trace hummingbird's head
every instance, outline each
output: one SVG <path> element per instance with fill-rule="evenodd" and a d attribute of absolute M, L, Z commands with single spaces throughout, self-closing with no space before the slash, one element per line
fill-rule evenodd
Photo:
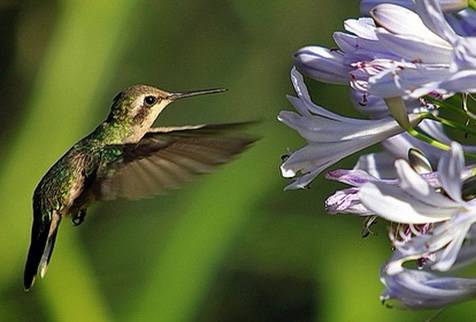
<path fill-rule="evenodd" d="M 115 96 L 107 122 L 115 122 L 126 125 L 132 132 L 129 139 L 133 141 L 143 136 L 152 125 L 160 113 L 172 102 L 182 98 L 223 92 L 227 90 L 220 88 L 214 89 L 210 89 L 182 92 L 170 92 L 162 90 L 152 86 L 144 85 L 135 85 L 125 89 Z"/>

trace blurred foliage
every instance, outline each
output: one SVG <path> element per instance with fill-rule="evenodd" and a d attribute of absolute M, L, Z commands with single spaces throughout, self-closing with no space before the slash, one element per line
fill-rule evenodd
<path fill-rule="evenodd" d="M 303 140 L 275 119 L 281 109 L 290 108 L 284 96 L 292 91 L 289 80 L 292 53 L 301 46 L 316 43 L 333 46 L 331 32 L 341 29 L 344 18 L 358 15 L 358 1 L 305 0 L 299 1 L 221 1 L 217 0 L 149 1 L 142 0 L 92 1 L 69 0 L 49 1 L 9 1 L 0 3 L 0 71 L 1 119 L 0 210 L 2 221 L 0 232 L 0 321 L 401 321 L 422 321 L 434 312 L 413 312 L 386 308 L 377 301 L 382 287 L 378 281 L 379 267 L 390 253 L 383 226 L 376 237 L 360 239 L 360 219 L 324 214 L 323 199 L 338 187 L 319 178 L 309 191 L 282 192 L 285 183 L 278 173 L 280 155 L 303 144 Z M 32 190 L 48 167 L 70 146 L 103 119 L 116 92 L 133 83 L 155 84 L 172 91 L 217 86 L 229 87 L 227 94 L 175 103 L 158 121 L 161 125 L 262 119 L 262 123 L 252 130 L 263 138 L 239 159 L 181 190 L 160 198 L 137 201 L 121 201 L 94 205 L 84 224 L 77 228 L 64 222 L 48 274 L 27 294 L 22 289 L 22 270 L 29 240 Z M 342 113 L 352 113 L 346 88 L 313 83 L 313 96 L 319 103 Z M 448 308 L 438 317 L 438 321 L 462 321 L 471 314 L 472 302 Z M 356 157 L 344 161 L 341 165 L 350 166 Z"/>

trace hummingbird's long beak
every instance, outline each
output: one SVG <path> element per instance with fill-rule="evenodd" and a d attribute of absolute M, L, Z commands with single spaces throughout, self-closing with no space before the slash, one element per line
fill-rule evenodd
<path fill-rule="evenodd" d="M 220 93 L 227 91 L 227 89 L 221 88 L 215 88 L 213 89 L 196 90 L 192 91 L 182 92 L 171 93 L 167 98 L 172 101 L 173 101 L 184 98 L 195 96 L 211 94 Z"/>

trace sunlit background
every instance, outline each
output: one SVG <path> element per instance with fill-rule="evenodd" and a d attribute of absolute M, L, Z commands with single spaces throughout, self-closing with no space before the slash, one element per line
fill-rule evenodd
<path fill-rule="evenodd" d="M 364 239 L 360 238 L 361 219 L 327 215 L 323 209 L 323 199 L 339 186 L 319 179 L 306 191 L 282 192 L 287 182 L 280 177 L 278 169 L 281 155 L 305 143 L 297 134 L 276 121 L 277 112 L 291 108 L 284 95 L 292 93 L 289 78 L 293 52 L 306 44 L 333 46 L 331 32 L 342 29 L 343 19 L 358 16 L 358 1 L 306 0 L 296 1 L 210 0 L 22 1 L 8 0 L 0 3 L 0 120 L 1 124 L 0 139 L 0 321 L 159 321 L 170 322 L 193 321 L 422 321 L 434 315 L 434 311 L 416 312 L 387 308 L 380 303 L 379 268 L 391 253 L 384 226 L 377 228 L 377 235 Z M 30 235 L 32 190 L 49 166 L 77 140 L 91 131 L 107 114 L 113 96 L 121 89 L 135 83 L 154 84 L 171 91 L 223 86 L 231 90 L 225 94 L 186 100 L 173 104 L 157 121 L 162 125 L 263 120 L 249 131 L 262 138 L 252 149 L 214 174 L 200 178 L 182 190 L 155 199 L 104 203 L 92 206 L 85 222 L 79 228 L 64 220 L 47 276 L 25 294 L 22 285 L 23 266 Z M 310 82 L 315 101 L 336 111 L 356 115 L 349 104 L 347 88 Z M 449 307 L 437 317 L 436 321 L 463 321 L 474 315 L 474 302 Z M 354 156 L 339 165 L 349 167 L 356 161 Z"/>

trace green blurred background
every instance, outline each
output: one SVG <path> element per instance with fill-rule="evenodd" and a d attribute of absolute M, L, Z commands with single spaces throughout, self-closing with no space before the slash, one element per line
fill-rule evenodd
<path fill-rule="evenodd" d="M 158 1 L 144 0 L 89 1 L 79 0 L 45 1 L 7 1 L 0 2 L 0 96 L 2 100 L 0 111 L 0 214 L 0 321 L 198 321 L 421 321 L 435 314 L 431 311 L 415 312 L 385 308 L 378 299 L 382 287 L 378 281 L 380 265 L 391 255 L 384 227 L 380 227 L 378 235 L 365 239 L 360 238 L 361 221 L 357 218 L 326 215 L 323 210 L 323 199 L 339 186 L 320 179 L 307 191 L 282 192 L 286 182 L 279 174 L 280 155 L 305 143 L 297 134 L 276 121 L 276 114 L 282 109 L 291 108 L 284 95 L 292 92 L 289 80 L 292 52 L 308 43 L 334 46 L 330 33 L 342 29 L 343 19 L 358 15 L 358 1 L 306 0 L 295 1 L 209 0 Z M 67 221 L 63 224 L 48 275 L 26 294 L 22 287 L 22 273 L 30 232 L 32 191 L 44 172 L 66 149 L 96 126 L 107 114 L 112 97 L 121 89 L 135 83 L 155 84 L 171 91 L 221 86 L 231 90 L 225 94 L 174 103 L 157 122 L 166 125 L 208 122 L 226 122 L 259 119 L 264 121 L 251 131 L 263 138 L 238 160 L 178 191 L 159 198 L 139 201 L 102 203 L 91 208 L 87 220 L 77 229 Z M 314 98 L 321 104 L 340 112 L 353 114 L 346 88 L 312 83 Z M 472 302 L 451 307 L 438 316 L 438 321 L 462 321 L 472 314 Z M 340 166 L 352 166 L 354 157 L 346 160 Z"/>

